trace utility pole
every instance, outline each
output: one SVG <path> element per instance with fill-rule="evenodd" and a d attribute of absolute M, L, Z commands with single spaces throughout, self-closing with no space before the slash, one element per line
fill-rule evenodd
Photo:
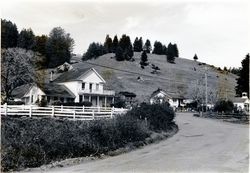
<path fill-rule="evenodd" d="M 207 113 L 207 104 L 208 100 L 207 89 L 207 67 L 205 67 L 205 93 L 206 91 L 205 95 L 205 99 L 206 109 L 205 109 Z"/>

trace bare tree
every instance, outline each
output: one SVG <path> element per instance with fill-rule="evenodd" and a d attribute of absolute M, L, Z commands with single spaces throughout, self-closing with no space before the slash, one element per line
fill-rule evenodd
<path fill-rule="evenodd" d="M 33 81 L 36 75 L 35 74 L 34 60 L 36 59 L 36 54 L 32 51 L 28 51 L 24 49 L 18 48 L 10 48 L 8 49 L 2 49 L 1 54 L 1 94 L 2 102 L 6 102 L 11 96 L 12 91 L 17 87 L 23 84 L 29 83 Z"/>

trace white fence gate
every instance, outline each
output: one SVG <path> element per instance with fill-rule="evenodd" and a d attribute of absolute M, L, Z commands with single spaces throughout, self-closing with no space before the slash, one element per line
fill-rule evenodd
<path fill-rule="evenodd" d="M 56 106 L 40 107 L 33 105 L 11 105 L 3 104 L 5 105 L 1 105 L 1 116 L 16 116 L 43 117 L 53 117 L 68 118 L 80 120 L 92 120 L 104 118 L 113 118 L 113 116 L 120 114 L 124 114 L 128 111 L 127 109 L 110 107 L 100 107 L 70 106 Z"/>

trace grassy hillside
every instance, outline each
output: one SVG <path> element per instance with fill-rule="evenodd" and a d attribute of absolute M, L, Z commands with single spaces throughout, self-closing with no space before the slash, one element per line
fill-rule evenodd
<path fill-rule="evenodd" d="M 165 56 L 163 55 L 148 54 L 148 60 L 150 64 L 143 69 L 139 65 L 141 53 L 135 53 L 134 57 L 135 61 L 134 62 L 126 61 L 115 61 L 114 54 L 110 53 L 111 54 L 106 54 L 96 59 L 82 62 L 79 57 L 75 57 L 74 60 L 78 60 L 79 63 L 73 64 L 74 70 L 82 71 L 80 70 L 87 67 L 93 67 L 104 77 L 107 82 L 107 88 L 113 89 L 117 92 L 123 91 L 136 92 L 138 101 L 148 101 L 149 98 L 153 91 L 159 88 L 163 89 L 172 94 L 188 98 L 190 97 L 190 91 L 197 87 L 205 85 L 204 75 L 205 67 L 207 67 L 208 75 L 208 91 L 219 91 L 220 97 L 226 97 L 226 93 L 229 98 L 234 96 L 235 94 L 234 88 L 236 84 L 236 76 L 230 73 L 222 72 L 219 71 L 214 67 L 190 60 L 176 57 L 175 64 L 168 63 Z M 151 64 L 154 64 L 160 68 L 159 74 L 151 74 L 152 71 Z M 101 67 L 102 66 L 112 67 L 111 68 Z M 141 80 L 137 80 L 139 76 Z"/>

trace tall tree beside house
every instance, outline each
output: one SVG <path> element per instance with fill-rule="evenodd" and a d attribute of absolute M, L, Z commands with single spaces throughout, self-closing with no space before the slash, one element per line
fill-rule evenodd
<path fill-rule="evenodd" d="M 105 38 L 104 46 L 107 52 L 110 53 L 112 52 L 112 39 L 108 36 L 110 35 L 106 35 L 106 40 Z"/>
<path fill-rule="evenodd" d="M 115 53 L 119 43 L 117 35 L 115 35 L 113 41 L 112 46 L 112 50 L 113 48 L 112 52 Z"/>
<path fill-rule="evenodd" d="M 196 53 L 193 58 L 196 62 L 198 59 L 198 57 Z"/>
<path fill-rule="evenodd" d="M 144 51 L 145 49 L 147 53 L 150 53 L 152 49 L 152 47 L 149 39 L 147 39 L 143 47 Z"/>
<path fill-rule="evenodd" d="M 34 50 L 35 46 L 35 36 L 32 30 L 33 29 L 23 29 L 20 33 L 18 37 L 17 46 L 18 47 L 23 48 L 29 50 Z"/>
<path fill-rule="evenodd" d="M 11 22 L 12 21 L 8 21 L 4 19 L 3 21 L 1 18 L 1 48 L 10 48 L 15 47 L 17 46 L 18 32 L 16 24 Z"/>
<path fill-rule="evenodd" d="M 237 84 L 235 90 L 236 88 L 236 94 L 237 96 L 241 96 L 242 92 L 247 92 L 249 98 L 249 52 L 243 60 L 242 59 L 241 65 L 242 63 L 242 68 L 240 70 L 239 74 L 239 78 L 237 80 Z"/>
<path fill-rule="evenodd" d="M 37 59 L 36 54 L 32 51 L 28 51 L 24 49 L 18 48 L 10 48 L 6 49 L 2 49 L 1 54 L 1 94 L 2 102 L 3 102 L 7 101 L 10 97 L 13 90 L 17 87 L 23 84 L 29 83 L 33 81 L 36 75 L 34 62 L 34 59 Z"/>
<path fill-rule="evenodd" d="M 66 33 L 65 30 L 60 27 L 55 27 L 57 28 L 53 28 L 49 35 L 49 37 L 46 46 L 46 56 L 48 60 L 48 67 L 55 67 L 64 63 L 65 62 L 70 62 L 71 54 L 71 53 L 73 50 L 74 41 L 70 36 L 70 34 Z"/>
<path fill-rule="evenodd" d="M 46 44 L 48 40 L 48 36 L 44 35 L 40 35 L 42 36 L 36 36 L 35 39 L 35 44 L 34 51 L 41 53 L 42 55 L 46 55 Z"/>

